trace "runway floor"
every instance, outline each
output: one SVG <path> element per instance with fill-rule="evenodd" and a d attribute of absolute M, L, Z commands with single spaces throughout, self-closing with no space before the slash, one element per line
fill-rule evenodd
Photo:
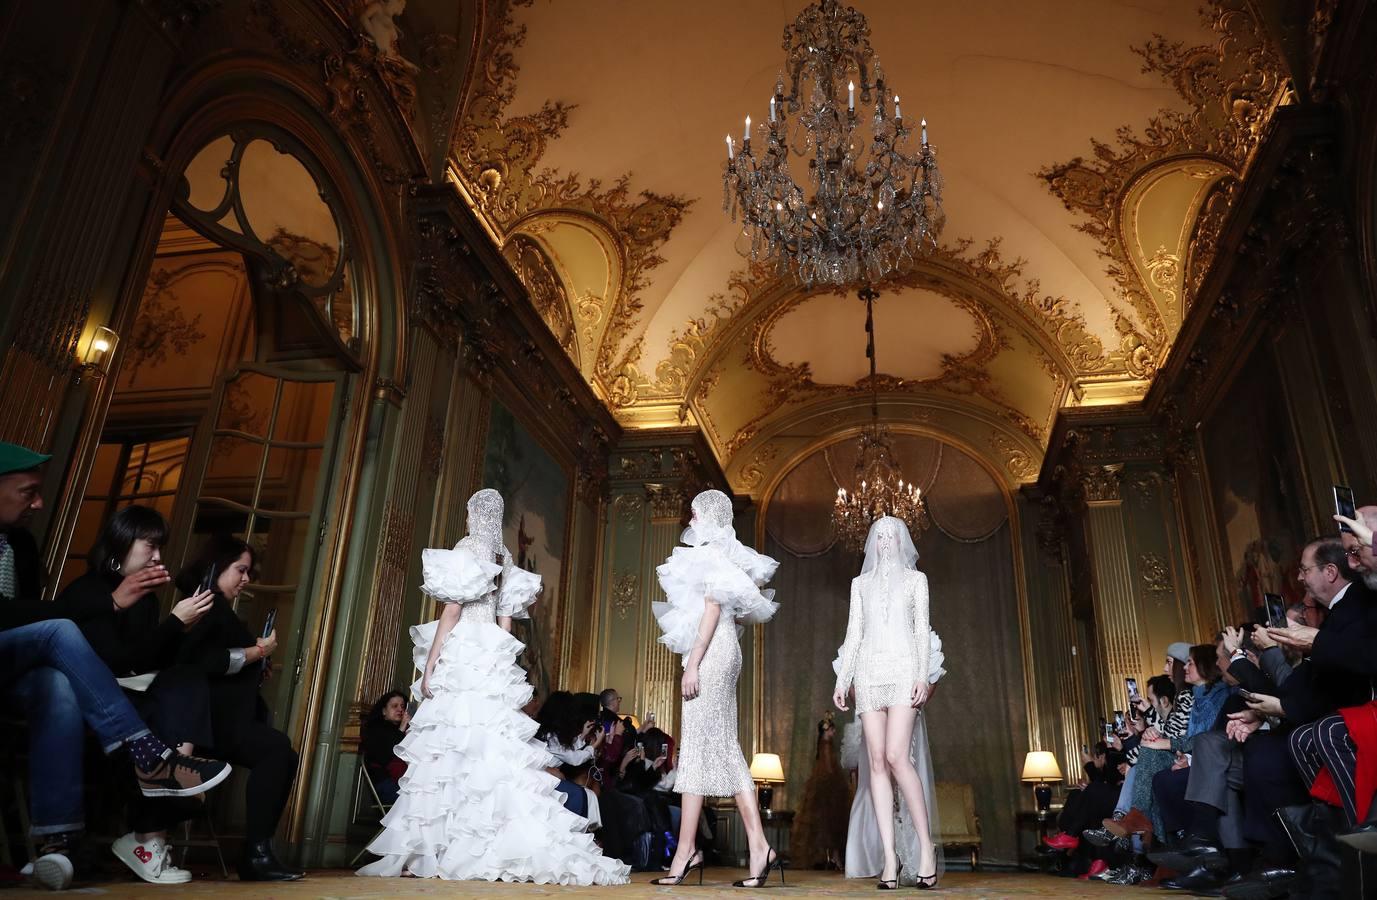
<path fill-rule="evenodd" d="M 74 891 L 83 895 L 144 900 L 151 898 L 215 897 L 258 898 L 327 898 L 345 900 L 402 897 L 478 897 L 597 896 L 630 900 L 649 897 L 664 898 L 681 891 L 691 900 L 719 897 L 741 897 L 744 891 L 731 887 L 732 880 L 747 877 L 743 870 L 713 869 L 706 872 L 704 887 L 673 888 L 650 885 L 653 873 L 636 873 L 628 887 L 572 887 L 483 883 L 409 879 L 377 879 L 357 877 L 347 870 L 313 870 L 305 881 L 283 885 L 269 885 L 200 879 L 181 886 L 156 887 L 137 880 L 73 885 Z M 1100 898 L 1123 894 L 1125 889 L 1096 882 L 1082 882 L 1043 874 L 955 872 L 948 874 L 938 890 L 926 892 L 922 896 L 972 898 Z M 848 880 L 835 873 L 787 871 L 787 887 L 774 880 L 767 896 L 875 896 L 874 881 Z M 11 889 L 1 896 L 55 896 L 45 890 Z M 910 887 L 903 892 L 910 896 L 919 893 Z"/>

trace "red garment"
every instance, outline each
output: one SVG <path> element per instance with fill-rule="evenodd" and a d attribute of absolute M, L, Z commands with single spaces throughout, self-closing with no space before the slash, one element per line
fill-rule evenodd
<path fill-rule="evenodd" d="M 394 781 L 399 781 L 407 770 L 408 763 L 400 758 L 392 758 L 384 769 L 388 778 Z"/>
<path fill-rule="evenodd" d="M 1356 749 L 1356 770 L 1354 776 L 1356 810 L 1359 822 L 1365 821 L 1368 816 L 1370 802 L 1377 791 L 1377 700 L 1364 705 L 1342 709 L 1338 712 L 1343 718 Z M 1326 769 L 1321 770 L 1310 791 L 1312 797 L 1335 806 L 1341 806 L 1342 802 L 1330 772 Z"/>

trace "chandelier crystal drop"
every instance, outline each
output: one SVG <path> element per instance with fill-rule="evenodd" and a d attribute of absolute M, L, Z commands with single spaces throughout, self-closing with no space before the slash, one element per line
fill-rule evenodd
<path fill-rule="evenodd" d="M 723 210 L 742 221 L 753 261 L 772 261 L 807 285 L 873 283 L 933 247 L 943 223 L 940 173 L 922 120 L 916 154 L 906 150 L 913 130 L 869 43 L 869 24 L 862 14 L 833 0 L 821 0 L 807 7 L 784 32 L 785 67 L 769 100 L 768 119 L 753 126 L 748 115 L 739 149 L 728 133 Z M 794 177 L 795 170 L 805 175 L 806 191 Z"/>
<path fill-rule="evenodd" d="M 874 339 L 873 304 L 878 294 L 868 287 L 860 290 L 860 299 L 866 303 L 867 356 L 870 364 L 871 404 L 871 422 L 861 431 L 852 489 L 839 486 L 832 511 L 832 526 L 837 540 L 848 549 L 860 552 L 864 549 L 869 530 L 875 520 L 884 516 L 893 516 L 903 520 L 915 539 L 931 524 L 925 499 L 920 488 L 914 483 L 906 482 L 895 460 L 889 430 L 878 422 L 878 383 Z"/>

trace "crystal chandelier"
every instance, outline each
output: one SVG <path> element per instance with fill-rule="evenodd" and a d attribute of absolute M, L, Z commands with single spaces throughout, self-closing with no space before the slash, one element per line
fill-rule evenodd
<path fill-rule="evenodd" d="M 806 8 L 784 32 L 788 93 L 781 73 L 769 102 L 768 122 L 756 125 L 754 141 L 749 115 L 739 151 L 728 134 L 723 210 L 741 218 L 753 261 L 771 260 L 809 286 L 872 283 L 933 246 L 942 225 L 941 180 L 923 119 L 917 154 L 908 155 L 904 148 L 912 132 L 911 121 L 902 117 L 899 95 L 892 94 L 869 42 L 869 24 L 862 14 L 833 0 L 820 0 Z M 806 167 L 807 193 L 795 179 L 792 170 Z"/>
<path fill-rule="evenodd" d="M 921 489 L 916 484 L 906 483 L 894 458 L 888 429 L 878 423 L 878 385 L 874 339 L 873 304 L 878 295 L 872 288 L 861 289 L 859 296 L 866 304 L 867 356 L 870 364 L 871 404 L 871 423 L 862 430 L 852 490 L 839 486 L 831 516 L 834 532 L 843 546 L 858 552 L 864 549 L 870 526 L 881 516 L 893 516 L 903 520 L 915 538 L 931 524 Z"/>

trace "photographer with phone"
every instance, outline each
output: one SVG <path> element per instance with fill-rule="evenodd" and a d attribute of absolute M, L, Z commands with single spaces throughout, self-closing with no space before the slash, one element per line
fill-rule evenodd
<path fill-rule="evenodd" d="M 266 706 L 259 693 L 266 661 L 278 647 L 275 628 L 259 638 L 235 612 L 234 603 L 254 577 L 257 554 L 247 542 L 223 533 L 207 540 L 196 558 L 178 575 L 177 584 L 184 594 L 194 595 L 207 578 L 214 598 L 210 610 L 189 630 L 180 646 L 179 660 L 204 672 L 209 681 L 212 704 L 213 744 L 208 754 L 251 770 L 246 789 L 245 840 L 238 870 L 242 881 L 290 881 L 302 879 L 304 872 L 279 862 L 272 848 L 272 839 L 291 792 L 299 760 L 287 735 L 269 725 Z"/>

